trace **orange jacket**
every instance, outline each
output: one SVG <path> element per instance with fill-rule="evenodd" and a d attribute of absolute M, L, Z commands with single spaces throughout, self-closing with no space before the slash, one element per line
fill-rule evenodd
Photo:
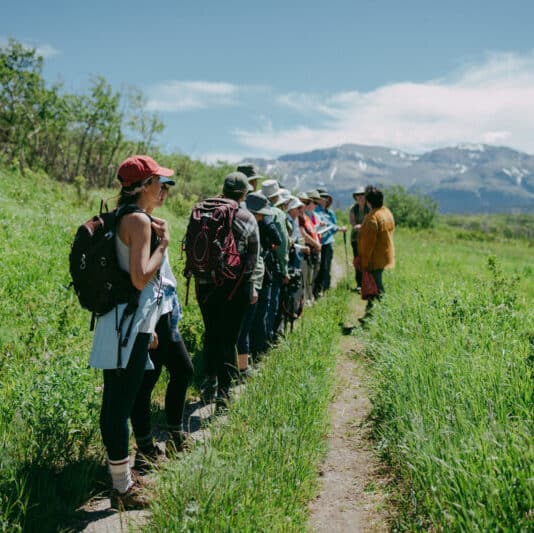
<path fill-rule="evenodd" d="M 395 228 L 395 224 L 393 216 L 389 209 L 385 207 L 381 207 L 372 210 L 365 216 L 360 229 L 358 237 L 358 252 L 363 270 L 375 270 L 394 267 L 395 259 L 395 255 L 393 239 L 393 233 Z"/>

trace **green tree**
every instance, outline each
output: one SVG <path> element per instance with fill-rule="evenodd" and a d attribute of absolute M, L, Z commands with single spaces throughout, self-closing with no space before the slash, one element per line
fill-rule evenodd
<path fill-rule="evenodd" d="M 404 187 L 400 186 L 391 186 L 384 191 L 384 201 L 393 214 L 397 225 L 408 227 L 426 229 L 434 226 L 438 208 L 438 204 L 430 197 L 417 194 L 412 194 L 406 191 Z"/>
<path fill-rule="evenodd" d="M 39 134 L 41 126 L 40 117 L 46 97 L 46 93 L 42 72 L 43 58 L 37 55 L 35 49 L 30 49 L 10 38 L 7 46 L 0 49 L 0 151 L 6 155 L 9 162 L 17 161 L 21 172 L 25 170 L 27 153 L 35 142 L 35 137 Z"/>

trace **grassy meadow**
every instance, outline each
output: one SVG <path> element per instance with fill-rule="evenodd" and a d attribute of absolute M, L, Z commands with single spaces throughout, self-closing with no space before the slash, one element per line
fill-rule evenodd
<path fill-rule="evenodd" d="M 80 308 L 73 291 L 69 288 L 68 253 L 77 226 L 98 211 L 101 197 L 114 194 L 110 190 L 87 192 L 29 171 L 25 177 L 0 167 L 0 240 L 2 244 L 0 278 L 0 369 L 2 375 L 0 389 L 0 530 L 56 530 L 59 518 L 66 518 L 93 493 L 101 491 L 106 480 L 98 423 L 101 393 L 101 373 L 90 369 L 87 362 L 93 334 L 89 331 L 90 314 Z M 184 325 L 184 333 L 194 353 L 200 340 L 199 315 L 196 306 L 190 306 Z M 160 211 L 170 221 L 171 235 L 180 240 L 184 230 L 184 220 L 176 218 L 169 209 Z M 170 259 L 176 271 L 181 271 L 177 255 Z"/>
<path fill-rule="evenodd" d="M 533 395 L 534 333 L 534 245 L 526 239 L 511 240 L 497 236 L 490 240 L 471 239 L 473 230 L 447 228 L 428 232 L 398 231 L 396 235 L 397 267 L 385 280 L 387 295 L 370 325 L 368 351 L 372 361 L 375 432 L 378 448 L 394 468 L 401 491 L 398 500 L 400 511 L 397 527 L 404 530 L 463 531 L 528 531 L 533 527 L 534 499 Z"/>
<path fill-rule="evenodd" d="M 425 232 L 400 229 L 396 232 L 397 266 L 385 279 L 387 293 L 366 330 L 355 331 L 367 341 L 374 409 L 373 415 L 377 448 L 396 474 L 395 499 L 399 512 L 396 527 L 403 530 L 481 531 L 529 531 L 533 516 L 532 369 L 534 362 L 534 248 L 528 238 L 512 239 L 499 230 L 486 239 L 479 238 L 479 228 L 448 224 Z M 76 227 L 98 210 L 100 197 L 113 194 L 108 190 L 87 192 L 80 186 L 63 184 L 36 173 L 20 176 L 17 171 L 0 167 L 0 239 L 2 243 L 0 278 L 0 502 L 0 531 L 53 531 L 70 528 L 77 507 L 108 486 L 98 425 L 102 374 L 87 367 L 90 348 L 89 313 L 82 311 L 69 285 L 68 252 Z M 162 531 L 302 531 L 306 529 L 307 502 L 316 493 L 317 465 L 325 451 L 326 408 L 331 398 L 338 326 L 347 303 L 347 293 L 341 288 L 307 312 L 295 332 L 266 359 L 263 369 L 234 404 L 227 419 L 214 422 L 210 440 L 167 467 L 158 478 L 151 519 L 146 529 Z M 202 322 L 193 296 L 180 326 L 199 369 Z M 160 213 L 170 221 L 171 235 L 176 244 L 183 236 L 187 209 L 177 194 Z M 175 244 L 171 262 L 177 274 L 184 268 Z M 156 399 L 160 402 L 165 380 L 160 380 Z M 338 258 L 344 262 L 344 251 L 338 248 Z"/>

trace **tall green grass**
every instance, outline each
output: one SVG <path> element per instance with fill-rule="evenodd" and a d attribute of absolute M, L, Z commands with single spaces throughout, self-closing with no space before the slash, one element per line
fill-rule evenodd
<path fill-rule="evenodd" d="M 157 531 L 301 531 L 306 529 L 307 503 L 316 488 L 317 466 L 324 452 L 324 437 L 328 423 L 326 411 L 331 395 L 336 356 L 334 344 L 338 336 L 338 323 L 346 304 L 346 292 L 338 291 L 307 312 L 295 332 L 267 357 L 261 371 L 232 406 L 227 420 L 214 423 L 210 428 L 211 436 L 207 444 L 201 444 L 163 473 L 152 507 L 152 520 L 147 529 Z"/>
<path fill-rule="evenodd" d="M 370 353 L 374 361 L 375 377 L 373 396 L 377 440 L 384 455 L 393 465 L 404 488 L 399 527 L 403 529 L 428 529 L 450 531 L 528 531 L 533 527 L 534 491 L 533 402 L 534 326 L 532 249 L 522 243 L 458 243 L 446 233 L 399 232 L 397 236 L 398 264 L 395 273 L 386 277 L 387 296 L 377 308 L 370 329 Z"/>
<path fill-rule="evenodd" d="M 76 508 L 104 486 L 98 482 L 106 479 L 98 421 L 101 396 L 101 373 L 87 368 L 92 338 L 89 328 L 90 314 L 81 309 L 73 291 L 69 289 L 68 255 L 76 227 L 98 211 L 101 196 L 111 196 L 110 191 L 76 192 L 75 187 L 59 183 L 40 174 L 28 172 L 26 176 L 0 167 L 0 240 L 2 244 L 0 278 L 0 437 L 0 530 L 55 530 L 61 520 L 68 521 Z M 198 347 L 200 334 L 197 330 L 198 310 L 191 305 L 183 326 L 184 332 L 194 349 Z M 167 210 L 163 210 L 171 225 L 171 234 L 177 243 L 183 233 L 184 221 Z M 179 245 L 175 244 L 172 261 L 176 272 L 180 272 L 178 253 Z"/>

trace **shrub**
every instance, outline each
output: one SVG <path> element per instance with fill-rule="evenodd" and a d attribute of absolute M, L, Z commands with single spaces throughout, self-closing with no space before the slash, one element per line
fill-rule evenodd
<path fill-rule="evenodd" d="M 417 194 L 412 194 L 406 191 L 404 187 L 400 186 L 393 186 L 388 188 L 384 191 L 385 201 L 386 204 L 393 214 L 397 225 L 407 227 L 425 229 L 434 227 L 438 206 L 436 202 L 429 197 Z"/>

